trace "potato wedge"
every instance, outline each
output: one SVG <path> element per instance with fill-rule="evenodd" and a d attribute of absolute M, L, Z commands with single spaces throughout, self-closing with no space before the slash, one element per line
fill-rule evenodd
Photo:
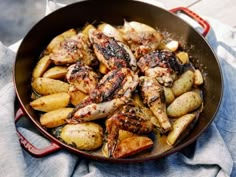
<path fill-rule="evenodd" d="M 172 88 L 171 86 L 172 91 L 176 97 L 177 96 L 178 96 L 188 91 L 190 91 L 193 85 L 194 79 L 194 72 L 190 70 L 189 70 L 185 72 L 174 82 Z"/>
<path fill-rule="evenodd" d="M 194 84 L 198 86 L 202 84 L 203 84 L 204 81 L 203 78 L 202 74 L 199 69 L 196 69 L 194 72 Z"/>
<path fill-rule="evenodd" d="M 61 35 L 59 35 L 54 38 L 52 40 L 49 44 L 46 49 L 46 53 L 49 54 L 51 53 L 53 49 L 57 46 L 63 41 L 66 39 Z"/>
<path fill-rule="evenodd" d="M 70 97 L 68 93 L 62 92 L 63 93 L 58 93 L 45 96 L 43 96 L 31 102 L 30 101 L 30 106 L 34 109 L 40 111 L 47 112 L 61 108 L 66 107 L 69 103 Z"/>
<path fill-rule="evenodd" d="M 60 34 L 52 39 L 52 40 L 47 47 L 46 51 L 48 52 L 46 53 L 49 53 L 58 45 L 67 38 L 72 37 L 70 36 L 76 35 L 76 30 L 74 29 L 70 29 L 66 31 L 61 34 Z"/>
<path fill-rule="evenodd" d="M 129 137 L 123 140 L 119 143 L 118 144 L 114 152 L 113 157 L 116 158 L 121 158 L 133 155 L 145 150 L 146 150 L 153 146 L 153 142 L 150 138 L 143 136 L 131 136 L 133 137 Z"/>
<path fill-rule="evenodd" d="M 187 128 L 195 118 L 195 114 L 187 114 L 183 116 L 174 121 L 172 130 L 168 133 L 167 138 L 167 143 L 171 145 L 174 145 L 180 136 L 184 133 Z"/>
<path fill-rule="evenodd" d="M 86 123 L 74 124 L 68 124 L 63 127 L 61 132 L 60 137 L 64 142 L 75 147 L 76 148 L 80 150 L 94 150 L 102 146 L 103 142 L 103 128 L 98 124 L 90 122 L 84 122 Z"/>
<path fill-rule="evenodd" d="M 141 107 L 144 107 L 145 106 L 141 98 L 138 94 L 135 94 L 133 99 L 135 103 L 136 104 Z"/>
<path fill-rule="evenodd" d="M 50 57 L 47 55 L 46 55 L 42 57 L 38 62 L 33 71 L 32 76 L 33 78 L 37 78 L 42 76 L 43 74 L 48 68 L 51 63 Z"/>
<path fill-rule="evenodd" d="M 89 35 L 89 30 L 94 29 L 96 28 L 91 24 L 86 25 L 83 29 L 82 32 L 85 36 L 86 39 L 90 38 L 89 37 L 88 33 Z"/>
<path fill-rule="evenodd" d="M 102 74 L 106 74 L 110 71 L 109 70 L 104 64 L 100 62 L 99 66 L 99 70 Z"/>
<path fill-rule="evenodd" d="M 167 87 L 163 87 L 164 91 L 165 99 L 167 104 L 170 104 L 175 98 L 175 96 L 172 90 L 170 89 L 172 88 Z"/>
<path fill-rule="evenodd" d="M 167 115 L 170 117 L 179 117 L 191 112 L 198 108 L 202 103 L 203 101 L 199 93 L 193 91 L 189 91 L 176 98 L 167 108 Z"/>
<path fill-rule="evenodd" d="M 64 38 L 70 38 L 72 36 L 76 35 L 76 33 L 77 33 L 75 29 L 72 28 L 66 31 L 61 34 Z"/>
<path fill-rule="evenodd" d="M 67 72 L 67 67 L 59 66 L 55 66 L 46 71 L 43 75 L 43 77 L 54 79 L 59 79 L 64 78 Z"/>
<path fill-rule="evenodd" d="M 81 104 L 81 101 L 88 95 L 84 93 L 79 90 L 71 89 L 69 89 L 69 92 L 68 92 L 70 96 L 70 102 L 75 106 L 79 104 L 80 102 Z"/>
<path fill-rule="evenodd" d="M 59 126 L 62 125 L 66 124 L 66 119 L 69 113 L 73 111 L 73 108 L 60 108 L 46 113 L 44 114 L 40 117 L 40 121 L 41 125 L 47 128 L 54 128 Z"/>
<path fill-rule="evenodd" d="M 181 52 L 183 51 L 179 52 L 176 54 L 176 55 L 183 65 L 184 64 L 188 64 L 189 62 L 189 57 L 187 52 Z"/>
<path fill-rule="evenodd" d="M 129 131 L 123 130 L 120 129 L 119 132 L 118 140 L 121 141 L 127 138 L 134 136 L 137 136 L 135 134 Z"/>
<path fill-rule="evenodd" d="M 69 88 L 69 84 L 65 82 L 58 80 L 47 78 L 36 78 L 35 80 L 34 78 L 31 84 L 32 88 L 39 94 L 44 95 L 54 94 L 55 93 L 68 92 Z"/>

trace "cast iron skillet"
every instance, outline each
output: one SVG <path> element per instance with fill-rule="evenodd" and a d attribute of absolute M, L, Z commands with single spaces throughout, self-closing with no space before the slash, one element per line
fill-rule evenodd
<path fill-rule="evenodd" d="M 42 149 L 38 149 L 31 144 L 19 133 L 19 139 L 24 148 L 37 157 L 41 157 L 63 148 L 71 151 L 77 154 L 90 159 L 111 162 L 137 162 L 160 158 L 180 150 L 194 142 L 212 122 L 215 116 L 221 101 L 223 86 L 221 70 L 217 59 L 213 52 L 203 37 L 193 28 L 174 14 L 159 7 L 142 1 L 121 0 L 119 1 L 99 0 L 89 1 L 88 0 L 69 5 L 54 12 L 44 18 L 35 25 L 24 38 L 17 53 L 16 58 L 14 72 L 14 78 L 16 93 L 20 103 L 21 107 L 18 111 L 16 117 L 16 121 L 24 115 L 28 116 L 43 135 L 51 141 L 51 145 Z M 204 99 L 204 103 L 205 107 L 199 118 L 199 120 L 195 127 L 185 139 L 177 146 L 165 152 L 154 150 L 150 153 L 135 157 L 122 159 L 109 159 L 95 152 L 91 152 L 81 151 L 71 147 L 61 142 L 46 131 L 40 124 L 35 112 L 29 105 L 31 93 L 31 79 L 32 71 L 35 66 L 39 56 L 49 43 L 52 38 L 61 33 L 71 28 L 75 28 L 82 27 L 85 23 L 102 22 L 106 22 L 115 25 L 122 25 L 125 19 L 128 21 L 138 21 L 149 25 L 153 27 L 157 27 L 162 31 L 166 31 L 173 35 L 176 39 L 189 46 L 191 55 L 195 58 L 194 62 L 195 66 L 200 68 L 204 75 L 205 82 L 204 87 L 205 92 Z M 208 23 L 192 12 L 184 8 L 176 8 L 171 12 L 181 11 L 196 20 L 203 28 L 203 35 L 206 35 L 209 29 Z"/>

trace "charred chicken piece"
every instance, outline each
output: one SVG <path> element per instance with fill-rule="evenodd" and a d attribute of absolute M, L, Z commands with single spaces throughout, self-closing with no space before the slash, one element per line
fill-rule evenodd
<path fill-rule="evenodd" d="M 118 142 L 119 130 L 126 130 L 132 132 L 136 134 L 145 134 L 150 133 L 153 129 L 153 125 L 149 119 L 149 117 L 143 110 L 142 112 L 142 108 L 134 104 L 132 103 L 134 102 L 129 102 L 129 103 L 125 105 L 121 108 L 113 115 L 106 121 L 106 130 L 108 134 L 107 140 L 108 152 L 109 157 L 113 157 L 114 152 L 115 153 Z"/>
<path fill-rule="evenodd" d="M 77 63 L 70 66 L 66 75 L 66 78 L 70 85 L 71 86 L 77 90 L 79 90 L 86 94 L 87 94 L 95 88 L 98 82 L 99 76 L 94 72 L 92 68 L 86 65 L 81 62 L 77 62 Z"/>
<path fill-rule="evenodd" d="M 130 50 L 129 47 L 122 43 L 115 40 L 115 38 L 107 36 L 98 30 L 91 29 L 89 32 L 89 38 L 93 46 L 94 51 L 99 61 L 103 63 L 109 70 L 111 70 L 124 67 L 130 68 L 134 71 L 137 69 L 136 60 L 133 54 Z"/>
<path fill-rule="evenodd" d="M 111 71 L 100 80 L 95 89 L 90 92 L 88 96 L 84 99 L 82 103 L 75 107 L 71 114 L 69 115 L 68 120 L 69 123 L 75 123 L 88 121 L 106 117 L 111 114 L 117 109 L 121 106 L 128 102 L 130 98 L 132 93 L 135 89 L 138 84 L 138 75 L 134 74 L 133 71 L 128 68 L 119 68 Z"/>
<path fill-rule="evenodd" d="M 87 65 L 95 65 L 97 64 L 97 60 L 93 51 L 91 48 L 92 47 L 90 42 L 85 36 L 83 33 L 79 33 L 76 35 L 74 35 L 69 38 L 67 38 L 54 47 L 51 54 L 50 55 L 50 59 L 57 65 L 63 65 L 76 63 L 77 61 L 81 61 Z"/>
<path fill-rule="evenodd" d="M 120 31 L 123 35 L 123 37 L 127 43 L 128 43 L 136 58 L 139 58 L 144 55 L 152 51 L 156 50 L 160 42 L 163 38 L 163 36 L 155 29 L 145 24 L 134 21 L 130 22 L 125 21 L 123 26 Z"/>
<path fill-rule="evenodd" d="M 164 91 L 162 87 L 155 78 L 147 77 L 148 76 L 143 76 L 141 77 L 140 78 L 140 82 L 141 92 L 143 99 L 144 104 L 146 104 L 150 109 L 152 111 L 156 118 L 157 119 L 153 121 L 156 122 L 158 122 L 163 133 L 168 132 L 171 128 L 171 124 L 168 118 L 166 111 L 166 105 L 165 100 Z"/>
<path fill-rule="evenodd" d="M 177 74 L 179 74 L 183 73 L 184 67 L 178 60 L 174 55 L 172 52 L 163 50 L 161 51 L 155 51 L 148 54 L 140 58 L 140 59 L 137 64 L 140 69 L 145 75 L 146 76 L 153 77 L 157 78 L 158 82 L 163 85 L 168 87 L 172 86 L 173 82 L 175 79 Z"/>
<path fill-rule="evenodd" d="M 130 99 L 132 93 L 135 89 L 138 83 L 138 75 L 128 68 L 120 68 L 115 70 L 111 71 L 102 78 L 99 82 L 96 88 L 89 95 L 93 102 L 97 103 L 105 101 L 108 101 L 115 98 L 119 98 L 123 96 L 125 96 Z"/>

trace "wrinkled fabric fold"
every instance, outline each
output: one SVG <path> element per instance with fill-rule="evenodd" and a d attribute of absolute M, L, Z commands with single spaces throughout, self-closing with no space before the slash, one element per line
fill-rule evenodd
<path fill-rule="evenodd" d="M 221 105 L 214 121 L 204 133 L 198 138 L 196 142 L 181 151 L 158 160 L 154 160 L 141 163 L 127 164 L 114 164 L 94 161 L 83 158 L 64 149 L 42 158 L 36 158 L 27 153 L 20 145 L 16 132 L 16 127 L 14 121 L 14 104 L 16 99 L 12 77 L 13 66 L 15 59 L 15 53 L 11 50 L 16 50 L 18 45 L 13 46 L 10 50 L 0 43 L 0 135 L 0 176 L 19 177 L 27 176 L 34 177 L 65 177 L 69 176 L 78 177 L 136 177 L 140 176 L 151 177 L 155 176 L 166 177 L 204 177 L 223 177 L 236 176 L 236 153 L 234 150 L 236 146 L 236 79 L 235 75 L 236 71 L 236 30 L 225 25 L 216 20 L 206 17 L 212 28 L 206 38 L 212 48 L 218 57 L 221 65 L 224 79 L 224 95 Z M 47 146 L 50 142 L 39 133 L 32 129 L 36 129 L 26 117 L 23 122 L 18 124 L 17 129 L 34 145 L 39 148 Z M 48 13 L 61 6 L 48 4 Z"/>
<path fill-rule="evenodd" d="M 25 171 L 26 165 L 22 150 L 16 133 L 16 129 L 14 121 L 14 109 L 15 95 L 14 86 L 12 82 L 12 71 L 15 55 L 14 53 L 9 50 L 0 42 L 0 136 L 0 172 L 2 175 L 12 177 L 10 176 L 20 177 L 25 176 Z"/>

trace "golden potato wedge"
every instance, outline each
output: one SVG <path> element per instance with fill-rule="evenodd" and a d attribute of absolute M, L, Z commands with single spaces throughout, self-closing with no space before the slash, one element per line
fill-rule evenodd
<path fill-rule="evenodd" d="M 58 80 L 47 78 L 36 78 L 35 80 L 34 78 L 31 84 L 32 88 L 39 94 L 44 95 L 54 94 L 55 93 L 68 92 L 69 88 L 69 84 L 65 82 Z"/>
<path fill-rule="evenodd" d="M 46 113 L 44 114 L 40 117 L 40 121 L 41 125 L 47 128 L 54 128 L 64 124 L 66 124 L 66 119 L 69 113 L 73 111 L 73 108 L 60 108 Z"/>
<path fill-rule="evenodd" d="M 106 74 L 110 71 L 109 70 L 104 64 L 100 62 L 99 66 L 99 70 L 102 74 Z"/>
<path fill-rule="evenodd" d="M 170 89 L 172 88 L 167 87 L 163 87 L 165 97 L 167 105 L 168 104 L 170 104 L 175 98 L 175 96 L 172 90 Z"/>
<path fill-rule="evenodd" d="M 194 79 L 194 75 L 193 71 L 189 70 L 185 72 L 174 82 L 172 87 L 171 88 L 171 89 L 175 96 L 178 96 L 188 91 L 190 91 L 193 85 Z"/>
<path fill-rule="evenodd" d="M 86 39 L 90 38 L 88 37 L 89 31 L 89 30 L 94 29 L 96 28 L 91 24 L 89 24 L 87 25 L 82 29 L 82 33 L 84 34 Z"/>
<path fill-rule="evenodd" d="M 188 64 L 189 62 L 189 56 L 187 52 L 181 52 L 183 51 L 179 52 L 176 54 L 177 58 L 181 61 L 182 64 Z"/>
<path fill-rule="evenodd" d="M 199 69 L 196 69 L 194 72 L 194 84 L 198 86 L 202 84 L 203 84 L 204 81 L 203 78 L 202 74 Z"/>
<path fill-rule="evenodd" d="M 30 102 L 30 106 L 34 109 L 40 111 L 47 112 L 61 108 L 66 107 L 69 103 L 70 97 L 68 93 L 62 92 L 63 93 L 59 93 L 43 96 L 37 99 Z"/>
<path fill-rule="evenodd" d="M 179 117 L 191 112 L 198 108 L 202 103 L 203 101 L 199 93 L 193 91 L 189 91 L 176 98 L 167 108 L 167 115 L 170 117 Z"/>
<path fill-rule="evenodd" d="M 187 114 L 185 115 L 180 117 L 176 120 L 174 121 L 172 130 L 168 133 L 167 138 L 167 143 L 171 145 L 174 145 L 180 136 L 184 133 L 187 128 L 195 118 L 195 114 Z"/>
<path fill-rule="evenodd" d="M 101 149 L 102 149 L 102 153 L 105 157 L 109 157 L 108 148 L 108 147 L 107 143 L 104 143 Z"/>
<path fill-rule="evenodd" d="M 86 123 L 74 124 L 68 124 L 63 127 L 61 132 L 60 137 L 63 141 L 69 145 L 71 145 L 76 148 L 80 150 L 94 150 L 102 146 L 103 142 L 103 128 L 98 124 L 91 122 L 84 122 Z"/>
<path fill-rule="evenodd" d="M 141 107 L 144 107 L 144 104 L 141 98 L 138 94 L 135 94 L 133 99 L 135 104 L 136 104 Z"/>
<path fill-rule="evenodd" d="M 43 74 L 48 68 L 51 63 L 50 57 L 47 55 L 46 55 L 42 57 L 38 62 L 33 71 L 32 76 L 33 78 L 37 78 L 42 76 Z"/>
<path fill-rule="evenodd" d="M 118 144 L 113 154 L 113 157 L 116 158 L 121 158 L 133 155 L 145 150 L 146 150 L 153 146 L 153 142 L 150 138 L 143 136 L 131 136 L 133 137 L 129 137 L 123 140 L 119 143 Z"/>
<path fill-rule="evenodd" d="M 53 49 L 57 46 L 63 41 L 66 39 L 61 35 L 59 35 L 54 38 L 52 40 L 49 44 L 46 49 L 46 53 L 49 54 L 51 53 Z"/>
<path fill-rule="evenodd" d="M 64 78 L 67 72 L 67 67 L 61 66 L 55 66 L 51 68 L 46 71 L 43 75 L 43 77 L 54 79 L 59 79 Z"/>
<path fill-rule="evenodd" d="M 54 38 L 52 40 L 47 47 L 46 51 L 48 52 L 46 53 L 49 53 L 58 45 L 67 38 L 72 37 L 70 36 L 76 35 L 76 30 L 74 29 L 70 29 L 66 31 L 61 34 L 60 34 Z"/>
<path fill-rule="evenodd" d="M 162 42 L 161 40 L 158 46 L 159 51 L 160 50 L 164 50 L 166 47 L 166 41 L 162 40 Z"/>
<path fill-rule="evenodd" d="M 70 96 L 70 102 L 75 106 L 79 104 L 80 102 L 81 104 L 81 101 L 88 95 L 84 93 L 79 90 L 71 89 L 69 89 L 69 92 L 68 92 Z"/>
<path fill-rule="evenodd" d="M 75 29 L 72 28 L 66 31 L 61 34 L 64 38 L 70 38 L 72 36 L 76 35 L 77 33 Z"/>
<path fill-rule="evenodd" d="M 123 130 L 120 129 L 119 132 L 118 140 L 121 141 L 129 137 L 135 136 L 135 134 L 129 131 Z"/>

